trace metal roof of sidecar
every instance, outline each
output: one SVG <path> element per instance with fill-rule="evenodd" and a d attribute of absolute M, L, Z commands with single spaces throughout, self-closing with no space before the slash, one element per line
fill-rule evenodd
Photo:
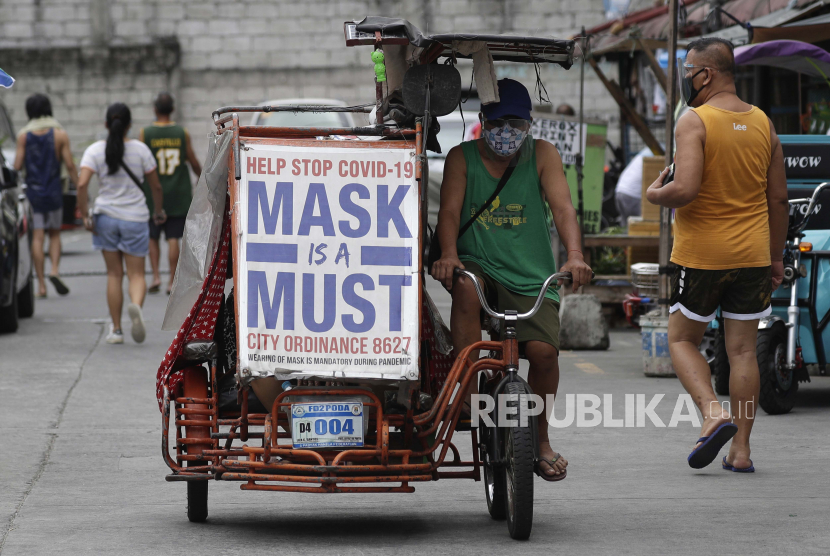
<path fill-rule="evenodd" d="M 382 44 L 411 45 L 420 50 L 419 57 L 422 64 L 432 62 L 442 57 L 467 58 L 471 56 L 459 54 L 457 42 L 485 41 L 494 61 L 506 61 L 524 63 L 556 63 L 568 70 L 573 63 L 575 44 L 573 40 L 542 37 L 477 33 L 446 33 L 429 35 L 424 33 L 405 19 L 370 16 L 358 21 L 345 23 L 344 29 L 347 46 L 366 45 L 375 44 L 379 32 Z"/>

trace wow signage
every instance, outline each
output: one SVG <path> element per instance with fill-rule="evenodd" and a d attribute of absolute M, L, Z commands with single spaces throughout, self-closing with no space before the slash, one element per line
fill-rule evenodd
<path fill-rule="evenodd" d="M 243 174 L 236 209 L 239 213 L 238 286 L 240 367 L 256 376 L 412 379 L 418 378 L 418 247 L 418 190 L 414 175 L 414 150 L 406 148 L 309 148 L 272 145 L 250 145 L 241 155 Z"/>

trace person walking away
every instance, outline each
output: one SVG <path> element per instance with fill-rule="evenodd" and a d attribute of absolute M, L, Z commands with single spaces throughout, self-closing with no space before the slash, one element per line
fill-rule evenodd
<path fill-rule="evenodd" d="M 145 340 L 146 330 L 141 308 L 146 294 L 145 259 L 148 251 L 149 231 L 147 224 L 149 213 L 139 176 L 143 176 L 150 185 L 156 207 L 163 207 L 163 194 L 156 171 L 156 162 L 148 147 L 141 141 L 125 139 L 131 124 L 131 111 L 123 103 L 115 103 L 108 108 L 106 114 L 107 139 L 94 143 L 87 148 L 82 158 L 78 192 L 78 205 L 84 217 L 85 228 L 93 232 L 93 247 L 102 251 L 107 271 L 107 301 L 112 321 L 106 340 L 110 344 L 123 344 L 121 321 L 123 298 L 122 284 L 125 264 L 128 281 L 129 302 L 128 311 L 132 326 L 131 333 L 134 342 L 141 343 Z M 88 185 L 93 174 L 97 174 L 100 184 L 93 211 L 88 210 Z M 164 224 L 165 216 L 162 208 L 154 214 L 155 224 Z"/>
<path fill-rule="evenodd" d="M 174 110 L 174 98 L 168 93 L 162 92 L 155 98 L 154 105 L 156 120 L 151 126 L 142 128 L 140 138 L 150 149 L 158 165 L 158 173 L 164 195 L 164 210 L 168 217 L 163 225 L 158 225 L 151 219 L 149 223 L 150 232 L 149 255 L 153 276 L 148 293 L 158 293 L 161 283 L 159 267 L 160 259 L 160 237 L 163 230 L 168 245 L 169 279 L 166 291 L 170 294 L 180 252 L 180 241 L 183 235 L 187 213 L 192 199 L 192 186 L 189 172 L 185 161 L 189 163 L 192 170 L 197 177 L 201 174 L 201 166 L 192 147 L 190 136 L 186 129 L 171 120 L 171 115 Z M 151 213 L 154 206 L 150 189 L 145 185 L 145 193 Z"/>
<path fill-rule="evenodd" d="M 467 269 L 478 277 L 497 311 L 511 309 L 526 312 L 534 305 L 543 282 L 556 271 L 545 205 L 550 204 L 556 226 L 568 252 L 568 260 L 559 270 L 572 273 L 574 290 L 591 280 L 591 270 L 582 258 L 579 227 L 559 153 L 551 143 L 530 136 L 532 103 L 527 89 L 518 81 L 503 79 L 498 82 L 500 102 L 483 105 L 479 117 L 482 123 L 482 138 L 462 143 L 449 151 L 444 169 L 437 229 L 442 255 L 430 268 L 431 275 L 442 283 L 452 296 L 451 331 L 456 354 L 481 338 L 480 303 L 473 285 L 468 279 L 454 277 L 455 268 Z M 532 391 L 546 399 L 548 394 L 556 394 L 559 382 L 559 293 L 550 289 L 534 318 L 517 322 L 517 339 L 530 364 L 528 381 Z M 567 460 L 551 448 L 548 435 L 548 420 L 553 407 L 546 407 L 538 422 L 539 456 L 535 472 L 546 481 L 557 481 L 566 478 Z M 507 180 L 491 205 L 472 223 L 472 218 L 492 195 L 505 174 Z"/>
<path fill-rule="evenodd" d="M 30 122 L 17 134 L 14 168 L 19 171 L 25 168 L 26 194 L 33 209 L 33 232 L 32 255 L 38 282 L 38 297 L 45 298 L 47 294 L 45 268 L 45 235 L 49 234 L 49 256 L 51 263 L 49 279 L 59 295 L 67 295 L 70 290 L 59 275 L 60 260 L 62 248 L 60 234 L 63 217 L 63 195 L 61 177 L 61 162 L 65 166 L 72 183 L 78 184 L 78 175 L 72 156 L 68 134 L 53 116 L 50 99 L 42 94 L 34 94 L 26 100 L 26 110 Z"/>
<path fill-rule="evenodd" d="M 714 461 L 722 447 L 732 438 L 728 454 L 722 460 L 722 468 L 738 472 L 754 472 L 749 443 L 760 384 L 756 355 L 758 320 L 770 314 L 770 294 L 783 281 L 783 253 L 788 222 L 788 204 L 782 148 L 771 121 L 761 110 L 738 99 L 734 81 L 735 67 L 732 43 L 722 39 L 708 38 L 690 42 L 685 63 L 679 61 L 684 97 L 691 110 L 679 119 L 676 129 L 676 169 L 674 181 L 662 186 L 667 168 L 645 193 L 649 202 L 676 209 L 676 229 L 671 261 L 678 266 L 673 275 L 668 332 L 671 359 L 677 374 L 704 417 L 699 440 L 687 459 L 691 468 L 702 468 Z M 725 318 L 725 343 L 730 366 L 730 412 L 719 404 L 712 387 L 709 367 L 698 349 L 708 323 L 714 318 L 719 305 Z"/>

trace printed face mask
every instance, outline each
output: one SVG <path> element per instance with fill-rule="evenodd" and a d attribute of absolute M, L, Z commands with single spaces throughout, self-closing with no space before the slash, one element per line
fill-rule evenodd
<path fill-rule="evenodd" d="M 489 147 L 497 154 L 503 156 L 510 156 L 517 152 L 529 133 L 512 127 L 510 124 L 506 123 L 501 127 L 495 127 L 491 129 L 487 129 L 482 126 L 482 134 Z"/>

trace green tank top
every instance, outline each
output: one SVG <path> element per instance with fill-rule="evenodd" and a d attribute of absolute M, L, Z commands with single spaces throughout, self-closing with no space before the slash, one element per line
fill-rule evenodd
<path fill-rule="evenodd" d="M 483 212 L 467 232 L 458 239 L 457 248 L 460 261 L 475 261 L 489 275 L 509 290 L 521 295 L 536 297 L 544 280 L 557 271 L 551 244 L 547 205 L 544 200 L 536 162 L 535 143 L 532 137 L 528 137 L 523 147 L 529 154 L 520 153 L 521 158 L 508 181 L 489 209 Z M 490 174 L 484 165 L 475 140 L 461 143 L 466 163 L 467 182 L 461 217 L 461 225 L 467 222 L 493 193 L 499 181 Z M 550 287 L 545 296 L 559 302 L 558 292 Z"/>
<path fill-rule="evenodd" d="M 143 129 L 143 140 L 150 149 L 157 163 L 157 172 L 162 186 L 164 201 L 164 210 L 168 216 L 186 216 L 192 200 L 192 189 L 190 176 L 186 161 L 186 133 L 184 127 L 177 125 L 154 124 Z M 144 191 L 151 214 L 155 212 L 149 186 L 145 180 Z"/>

